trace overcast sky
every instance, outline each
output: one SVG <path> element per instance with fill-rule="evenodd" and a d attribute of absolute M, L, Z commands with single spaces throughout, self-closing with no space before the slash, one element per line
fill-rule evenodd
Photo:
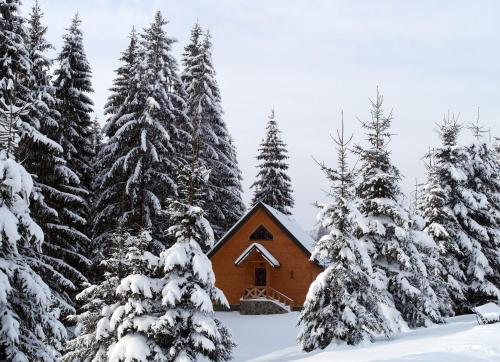
<path fill-rule="evenodd" d="M 463 123 L 475 120 L 479 105 L 483 123 L 490 127 L 493 135 L 500 135 L 500 1 L 382 1 L 254 0 L 250 1 L 222 0 L 39 0 L 49 27 L 48 38 L 59 50 L 63 33 L 74 13 L 79 12 L 83 22 L 85 48 L 93 70 L 95 113 L 100 116 L 112 82 L 120 53 L 127 45 L 129 32 L 132 26 L 142 29 L 150 23 L 156 11 L 160 9 L 169 22 L 166 32 L 179 41 L 173 49 L 179 60 L 191 27 L 197 21 L 213 33 L 214 59 L 228 127 L 235 140 L 244 180 L 245 202 L 251 199 L 249 188 L 256 174 L 256 150 L 264 131 L 270 109 L 274 107 L 283 136 L 288 145 L 295 200 L 294 216 L 303 228 L 310 229 L 317 212 L 311 203 L 325 200 L 324 190 L 328 185 L 312 157 L 335 166 L 335 153 L 329 135 L 340 126 L 340 113 L 343 108 L 346 131 L 354 134 L 356 143 L 365 141 L 357 119 L 369 118 L 369 97 L 374 97 L 378 84 L 385 99 L 385 108 L 394 111 L 392 150 L 394 162 L 404 174 L 403 189 L 409 193 L 416 178 L 423 180 L 424 170 L 421 158 L 429 147 L 438 144 L 434 126 L 448 110 L 459 113 Z M 24 0 L 24 13 L 28 13 L 34 1 Z M 462 142 L 470 141 L 469 130 L 463 130 Z"/>

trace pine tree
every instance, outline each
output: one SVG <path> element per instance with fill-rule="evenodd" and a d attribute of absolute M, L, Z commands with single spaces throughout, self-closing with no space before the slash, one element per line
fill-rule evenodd
<path fill-rule="evenodd" d="M 110 89 L 111 93 L 105 105 L 104 113 L 109 116 L 102 130 L 103 133 L 109 138 L 114 135 L 119 128 L 120 124 L 116 122 L 123 115 L 129 111 L 130 107 L 124 107 L 128 96 L 130 95 L 134 87 L 135 83 L 133 83 L 134 77 L 133 71 L 137 67 L 139 47 L 137 30 L 133 26 L 129 35 L 130 40 L 127 49 L 122 54 L 120 60 L 122 64 L 115 72 L 117 76 L 113 82 L 113 85 Z"/>
<path fill-rule="evenodd" d="M 179 199 L 171 199 L 167 212 L 172 216 L 174 224 L 168 229 L 175 243 L 160 255 L 162 268 L 164 275 L 164 286 L 161 293 L 163 297 L 162 303 L 166 311 L 154 326 L 155 339 L 167 351 L 169 360 L 178 360 L 195 361 L 203 356 L 212 361 L 225 361 L 231 359 L 231 351 L 234 345 L 228 330 L 215 318 L 212 301 L 228 308 L 228 303 L 222 292 L 215 285 L 215 278 L 210 261 L 203 251 L 209 249 L 214 241 L 213 232 L 205 216 L 202 206 L 207 186 L 208 172 L 198 164 L 196 154 L 192 165 L 184 167 L 179 179 Z"/>
<path fill-rule="evenodd" d="M 479 143 L 467 148 L 458 145 L 457 140 L 461 127 L 456 117 L 446 117 L 440 125 L 439 129 L 442 145 L 433 152 L 434 166 L 432 184 L 433 192 L 427 194 L 425 201 L 426 211 L 426 230 L 434 239 L 439 247 L 441 262 L 445 270 L 445 277 L 455 313 L 462 313 L 470 310 L 471 306 L 482 300 L 498 297 L 498 290 L 493 281 L 494 273 L 484 252 L 483 244 L 491 249 L 490 256 L 495 257 L 495 237 L 485 224 L 487 220 L 493 221 L 494 217 L 487 196 L 482 193 L 483 184 L 488 184 L 493 171 L 480 157 L 482 147 Z M 491 183 L 485 188 L 491 188 Z"/>
<path fill-rule="evenodd" d="M 275 113 L 272 109 L 266 129 L 266 134 L 260 145 L 259 152 L 257 159 L 261 162 L 258 166 L 259 170 L 256 181 L 250 186 L 255 189 L 252 204 L 254 205 L 259 202 L 265 203 L 275 208 L 285 214 L 292 214 L 290 209 L 294 206 L 294 201 L 292 195 L 291 180 L 287 173 L 288 165 L 286 162 L 287 156 L 286 144 L 282 141 L 275 117 Z"/>
<path fill-rule="evenodd" d="M 129 99 L 134 89 L 134 72 L 137 65 L 139 47 L 137 31 L 132 27 L 129 45 L 120 58 L 123 64 L 115 71 L 117 75 L 110 90 L 112 92 L 107 101 L 104 112 L 108 117 L 101 132 L 109 139 L 99 150 L 97 154 L 97 162 L 100 166 L 94 185 L 95 190 L 94 215 L 92 226 L 92 234 L 94 238 L 96 255 L 102 254 L 103 250 L 108 248 L 101 242 L 106 239 L 106 235 L 111 232 L 117 224 L 116 220 L 121 214 L 126 201 L 126 194 L 123 190 L 126 179 L 121 166 L 112 169 L 114 164 L 120 157 L 116 154 L 122 144 L 114 140 L 114 135 L 129 118 L 132 111 L 132 103 Z M 116 180 L 121 178 L 121 184 Z"/>
<path fill-rule="evenodd" d="M 91 184 L 92 134 L 91 130 L 92 124 L 91 116 L 93 103 L 89 96 L 93 91 L 91 83 L 91 69 L 87 59 L 83 44 L 83 35 L 80 27 L 81 21 L 77 13 L 72 20 L 71 26 L 67 29 L 67 33 L 63 37 L 63 47 L 57 58 L 58 66 L 55 70 L 55 76 L 54 85 L 56 89 L 56 96 L 59 102 L 58 109 L 61 114 L 57 140 L 64 150 L 64 158 L 70 167 L 76 174 L 80 180 L 81 187 L 88 192 Z"/>
<path fill-rule="evenodd" d="M 52 257 L 63 260 L 72 267 L 86 274 L 90 262 L 87 256 L 90 245 L 90 240 L 87 235 L 89 212 L 88 204 L 92 173 L 91 160 L 92 154 L 91 113 L 93 104 L 87 94 L 92 92 L 90 68 L 83 47 L 83 37 L 80 28 L 81 21 L 76 14 L 68 31 L 63 37 L 63 47 L 58 57 L 58 66 L 55 70 L 54 86 L 57 103 L 57 109 L 60 114 L 58 121 L 58 126 L 51 138 L 55 139 L 64 149 L 62 157 L 71 173 L 66 173 L 63 180 L 65 193 L 56 198 L 57 205 L 55 207 L 59 215 L 59 224 L 54 226 L 54 234 L 50 239 L 51 243 L 47 245 L 47 253 Z M 86 280 L 83 274 L 79 274 L 80 282 Z"/>
<path fill-rule="evenodd" d="M 29 85 L 32 69 L 32 65 L 26 44 L 28 33 L 25 24 L 25 19 L 19 15 L 20 1 L 4 1 L 0 2 L 1 17 L 0 22 L 0 56 L 2 60 L 0 71 L 0 146 L 7 151 L 7 156 L 15 156 L 21 136 L 32 132 L 31 138 L 40 138 L 40 134 L 33 125 L 28 116 L 33 104 Z"/>
<path fill-rule="evenodd" d="M 81 309 L 80 313 L 74 317 L 76 324 L 76 336 L 65 345 L 66 353 L 61 360 L 71 362 L 76 360 L 83 361 L 108 361 L 108 351 L 111 345 L 117 341 L 116 325 L 111 326 L 111 317 L 121 304 L 114 293 L 120 285 L 121 280 L 132 274 L 131 263 L 128 258 L 128 253 L 134 247 L 142 244 L 143 240 L 137 237 L 133 237 L 129 234 L 119 231 L 109 235 L 110 239 L 107 244 L 110 246 L 109 257 L 101 262 L 101 269 L 105 275 L 100 283 L 89 286 L 77 296 Z"/>
<path fill-rule="evenodd" d="M 399 184 L 401 177 L 398 169 L 391 163 L 390 152 L 387 146 L 391 136 L 390 129 L 392 118 L 392 112 L 388 115 L 384 114 L 382 97 L 377 91 L 377 98 L 372 102 L 371 121 L 361 123 L 366 132 L 368 143 L 367 147 L 356 146 L 356 151 L 360 157 L 361 163 L 360 178 L 356 188 L 356 195 L 358 199 L 358 207 L 364 219 L 355 230 L 355 235 L 370 250 L 374 276 L 384 302 L 388 308 L 390 317 L 394 319 L 396 331 L 404 326 L 401 316 L 412 328 L 442 322 L 438 307 L 429 296 L 425 283 L 425 276 L 421 271 L 422 261 L 410 232 L 411 220 L 410 215 L 403 205 Z"/>
<path fill-rule="evenodd" d="M 40 252 L 41 245 L 43 241 L 43 232 L 37 224 L 30 218 L 29 199 L 33 185 L 31 177 L 23 167 L 7 156 L 6 149 L 0 151 L 0 232 L 2 236 L 0 243 L 0 361 L 57 361 L 58 355 L 57 351 L 66 337 L 66 332 L 63 325 L 58 321 L 57 309 L 53 309 L 53 302 L 51 290 L 42 279 L 30 266 L 23 254 L 26 249 L 35 249 Z M 0 9 L 5 12 L 5 3 L 0 3 Z"/>
<path fill-rule="evenodd" d="M 470 172 L 467 185 L 473 196 L 467 199 L 469 220 L 461 222 L 472 243 L 472 253 L 466 256 L 466 263 L 464 271 L 468 277 L 468 301 L 473 305 L 482 304 L 491 300 L 500 301 L 500 168 L 494 149 L 483 139 L 483 134 L 487 132 L 479 123 L 479 111 L 477 122 L 470 125 L 475 141 L 466 148 L 470 162 Z"/>
<path fill-rule="evenodd" d="M 211 53 L 212 49 L 211 38 L 208 32 L 203 35 L 201 27 L 196 23 L 191 32 L 190 43 L 186 46 L 183 59 L 184 69 L 182 78 L 187 94 L 188 114 L 192 121 L 195 129 L 194 142 L 199 142 L 201 146 L 200 155 L 200 161 L 211 173 L 209 181 L 206 204 L 208 219 L 212 226 L 217 239 L 226 231 L 240 218 L 244 211 L 244 206 L 241 196 L 241 175 L 237 164 L 234 145 L 231 141 L 223 116 L 220 92 L 216 80 Z"/>
<path fill-rule="evenodd" d="M 72 208 L 82 208 L 83 200 L 77 195 L 72 194 L 74 187 L 78 187 L 79 180 L 72 170 L 68 168 L 62 157 L 63 151 L 61 146 L 49 147 L 42 142 L 28 142 L 23 154 L 24 164 L 27 169 L 34 177 L 35 188 L 39 193 L 33 203 L 33 217 L 42 228 L 45 234 L 45 239 L 43 251 L 38 257 L 50 267 L 42 272 L 53 292 L 58 295 L 59 305 L 65 315 L 74 313 L 72 297 L 75 293 L 87 279 L 81 272 L 87 268 L 88 260 L 82 255 L 78 255 L 78 249 L 73 246 L 72 241 L 81 238 L 80 234 L 66 219 L 72 219 L 64 216 L 72 215 Z M 45 38 L 47 28 L 41 24 L 43 15 L 37 1 L 31 12 L 30 21 L 28 49 L 33 64 L 32 88 L 35 93 L 33 98 L 38 100 L 34 103 L 32 117 L 36 119 L 41 133 L 53 143 L 48 137 L 56 135 L 59 125 L 60 115 L 56 108 L 55 88 L 51 84 L 49 71 L 51 64 L 45 53 L 52 47 Z M 69 235 L 73 236 L 68 243 Z"/>
<path fill-rule="evenodd" d="M 104 130 L 109 139 L 100 152 L 99 161 L 103 168 L 98 178 L 99 197 L 96 203 L 97 210 L 93 229 L 97 245 L 95 249 L 101 251 L 107 248 L 99 242 L 108 231 L 116 229 L 117 225 L 121 225 L 127 230 L 150 229 L 154 240 L 161 240 L 165 243 L 163 232 L 167 222 L 160 212 L 167 197 L 175 195 L 177 187 L 175 178 L 178 167 L 186 163 L 190 153 L 191 135 L 191 124 L 184 111 L 185 104 L 184 100 L 185 94 L 181 81 L 177 74 L 177 64 L 171 53 L 171 48 L 174 41 L 165 33 L 164 26 L 167 22 L 158 11 L 152 24 L 142 33 L 139 47 L 133 33 L 130 45 L 123 57 L 124 64 L 118 70 L 118 76 L 114 84 L 113 94 L 109 99 L 106 112 L 110 115 Z"/>
<path fill-rule="evenodd" d="M 37 138 L 29 137 L 33 132 L 22 134 L 18 152 L 24 160 L 25 167 L 34 177 L 33 217 L 45 233 L 45 240 L 41 254 L 37 254 L 35 250 L 28 250 L 33 266 L 45 279 L 55 295 L 57 295 L 58 305 L 64 316 L 74 313 L 74 304 L 72 298 L 87 280 L 84 274 L 90 264 L 86 256 L 86 250 L 89 240 L 82 232 L 84 228 L 83 214 L 85 209 L 85 201 L 82 197 L 85 193 L 79 189 L 79 178 L 67 165 L 63 157 L 63 148 L 52 139 L 57 138 L 61 125 L 60 113 L 56 110 L 57 101 L 55 88 L 51 84 L 49 71 L 51 64 L 45 53 L 52 47 L 45 39 L 46 28 L 41 23 L 43 14 L 36 2 L 29 20 L 28 52 L 33 65 L 30 85 L 34 101 L 30 116 L 37 130 L 43 136 Z"/>
<path fill-rule="evenodd" d="M 0 68 L 0 142 L 1 146 L 0 157 L 0 243 L 0 326 L 0 360 L 19 361 L 39 360 L 44 361 L 56 361 L 58 355 L 57 351 L 66 337 L 66 331 L 58 320 L 60 303 L 38 273 L 31 266 L 45 270 L 50 268 L 36 257 L 41 251 L 43 233 L 39 226 L 30 218 L 29 200 L 32 196 L 33 182 L 28 172 L 13 159 L 14 156 L 24 156 L 25 145 L 29 142 L 51 149 L 57 149 L 57 145 L 50 141 L 39 132 L 39 126 L 35 111 L 38 106 L 35 102 L 32 80 L 37 74 L 27 46 L 28 38 L 28 31 L 25 27 L 25 21 L 19 14 L 20 1 L 0 1 L 0 58 L 4 60 Z M 57 280 L 57 273 L 53 277 Z"/>
<path fill-rule="evenodd" d="M 334 140 L 338 153 L 338 169 L 330 169 L 322 163 L 321 167 L 332 184 L 331 190 L 332 202 L 325 205 L 321 213 L 325 226 L 330 232 L 318 241 L 311 258 L 320 262 L 326 268 L 311 285 L 298 322 L 301 328 L 298 339 L 302 349 L 308 352 L 318 348 L 325 348 L 333 342 L 341 341 L 354 345 L 366 340 L 373 340 L 374 335 L 388 334 L 389 330 L 385 323 L 379 304 L 378 292 L 370 282 L 371 262 L 366 250 L 353 235 L 355 214 L 353 200 L 353 186 L 355 177 L 347 162 L 347 147 L 352 137 L 348 141 L 344 136 L 343 119 L 342 130 Z"/>
<path fill-rule="evenodd" d="M 438 178 L 437 170 L 433 162 L 432 152 L 428 154 L 429 162 L 426 166 L 427 170 L 427 181 L 423 188 L 423 196 L 419 202 L 418 207 L 418 211 L 421 216 L 422 229 L 434 242 L 436 246 L 426 264 L 429 268 L 430 274 L 429 278 L 434 288 L 438 300 L 439 310 L 443 316 L 454 316 L 454 310 L 452 294 L 458 299 L 464 299 L 462 289 L 454 276 L 449 274 L 445 264 L 449 265 L 447 260 L 442 258 L 440 255 L 443 249 L 450 239 L 450 236 L 446 230 L 447 226 L 456 222 L 451 212 L 446 206 L 447 198 L 446 191 L 442 188 Z"/>

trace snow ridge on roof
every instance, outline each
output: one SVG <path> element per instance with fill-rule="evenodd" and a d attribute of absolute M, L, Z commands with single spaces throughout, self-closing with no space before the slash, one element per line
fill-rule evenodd
<path fill-rule="evenodd" d="M 275 267 L 279 267 L 280 265 L 279 261 L 262 245 L 258 243 L 252 243 L 249 247 L 245 249 L 241 255 L 235 260 L 235 265 L 239 266 L 238 265 L 242 262 L 250 255 L 253 250 L 255 250 L 260 254 L 261 254 L 264 259 L 268 261 L 271 266 Z"/>
<path fill-rule="evenodd" d="M 264 203 L 262 203 L 265 208 L 275 216 L 278 220 L 308 251 L 312 253 L 314 246 L 314 241 L 311 236 L 307 233 L 297 224 L 295 220 L 276 209 Z"/>

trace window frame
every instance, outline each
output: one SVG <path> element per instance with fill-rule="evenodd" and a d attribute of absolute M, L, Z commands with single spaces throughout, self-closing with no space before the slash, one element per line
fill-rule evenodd
<path fill-rule="evenodd" d="M 274 240 L 274 235 L 262 224 L 261 224 L 250 234 L 249 239 L 251 241 L 270 241 Z"/>

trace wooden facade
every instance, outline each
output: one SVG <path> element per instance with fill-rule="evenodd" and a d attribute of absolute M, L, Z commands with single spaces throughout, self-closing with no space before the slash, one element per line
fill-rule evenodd
<path fill-rule="evenodd" d="M 294 308 L 300 308 L 303 304 L 311 283 L 323 269 L 310 260 L 312 241 L 307 234 L 298 232 L 298 228 L 291 219 L 266 205 L 261 203 L 253 207 L 214 247 L 208 254 L 211 259 L 216 278 L 216 285 L 223 291 L 231 306 L 235 307 L 239 305 L 241 298 L 268 298 L 277 300 Z"/>

